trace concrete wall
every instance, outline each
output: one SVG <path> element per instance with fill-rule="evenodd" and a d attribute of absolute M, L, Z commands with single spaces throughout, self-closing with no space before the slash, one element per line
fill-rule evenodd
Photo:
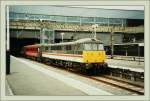
<path fill-rule="evenodd" d="M 40 31 L 38 30 L 19 30 L 21 29 L 17 30 L 11 29 L 10 32 L 10 37 L 13 38 L 39 38 L 40 36 Z"/>
<path fill-rule="evenodd" d="M 71 39 L 72 35 L 74 38 L 74 39 L 87 38 L 92 37 L 90 38 L 94 37 L 94 34 L 91 32 L 63 32 L 65 33 L 64 38 L 65 39 Z M 111 38 L 110 33 L 97 33 L 97 38 L 101 40 L 102 40 L 102 42 L 106 45 L 110 45 L 111 42 L 110 39 Z M 123 39 L 123 34 L 119 33 L 115 34 L 114 35 L 114 43 L 122 43 Z M 55 38 L 57 39 L 61 39 L 61 34 L 60 33 L 62 32 L 55 32 Z"/>
<path fill-rule="evenodd" d="M 36 38 L 38 39 L 40 35 L 40 31 L 36 30 L 37 31 L 33 30 L 10 30 L 10 37 L 13 38 Z M 64 38 L 65 39 L 71 39 L 73 35 L 73 39 L 77 40 L 76 39 L 86 38 L 90 38 L 94 37 L 94 34 L 91 32 L 63 32 L 65 33 Z M 111 38 L 110 33 L 97 33 L 97 38 L 101 40 L 102 40 L 102 42 L 106 45 L 110 45 L 111 42 L 110 39 Z M 115 39 L 114 43 L 122 43 L 123 39 L 123 34 L 119 33 L 116 34 L 115 32 L 114 37 L 114 41 Z M 55 39 L 61 39 L 61 35 L 59 34 L 62 32 L 57 32 L 56 30 L 55 35 Z"/>

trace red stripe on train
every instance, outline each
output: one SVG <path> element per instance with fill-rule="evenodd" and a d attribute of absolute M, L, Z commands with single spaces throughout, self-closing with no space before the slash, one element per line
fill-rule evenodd
<path fill-rule="evenodd" d="M 36 52 L 28 52 L 24 53 L 28 56 L 31 56 L 38 57 L 38 53 Z"/>
<path fill-rule="evenodd" d="M 62 56 L 75 57 L 82 57 L 82 55 L 78 55 L 70 54 L 57 54 L 51 53 L 53 54 L 47 53 L 42 53 L 48 55 L 49 55 Z"/>

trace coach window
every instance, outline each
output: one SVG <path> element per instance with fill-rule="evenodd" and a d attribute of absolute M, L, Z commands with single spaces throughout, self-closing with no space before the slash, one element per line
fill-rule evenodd
<path fill-rule="evenodd" d="M 84 44 L 82 44 L 84 43 L 80 44 L 79 50 L 81 51 L 84 50 Z"/>
<path fill-rule="evenodd" d="M 59 46 L 55 46 L 55 50 L 59 50 Z"/>
<path fill-rule="evenodd" d="M 51 46 L 51 50 L 54 50 L 54 46 Z"/>
<path fill-rule="evenodd" d="M 75 44 L 74 46 L 73 44 L 72 51 L 74 54 L 81 54 L 82 51 L 80 47 L 81 44 Z"/>
<path fill-rule="evenodd" d="M 71 50 L 71 45 L 66 45 L 66 50 Z"/>
<path fill-rule="evenodd" d="M 54 50 L 60 50 L 60 46 L 54 46 L 57 48 Z"/>
<path fill-rule="evenodd" d="M 71 46 L 69 45 L 65 45 L 63 46 L 64 48 L 63 47 L 64 53 L 66 53 L 70 54 L 71 52 Z"/>
<path fill-rule="evenodd" d="M 45 47 L 45 51 L 49 51 L 49 47 Z"/>
<path fill-rule="evenodd" d="M 78 45 L 75 45 L 75 51 L 79 51 L 80 49 L 80 44 L 76 44 Z"/>
<path fill-rule="evenodd" d="M 62 50 L 62 46 L 57 46 L 57 49 L 55 50 Z"/>

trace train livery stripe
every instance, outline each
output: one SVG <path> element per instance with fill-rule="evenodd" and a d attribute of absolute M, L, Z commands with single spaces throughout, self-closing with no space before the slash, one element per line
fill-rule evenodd
<path fill-rule="evenodd" d="M 62 54 L 58 53 L 60 54 L 56 53 L 58 54 L 54 53 L 49 53 L 43 52 L 43 54 L 52 55 L 61 56 L 74 57 L 84 57 L 82 55 L 70 54 Z"/>
<path fill-rule="evenodd" d="M 82 63 L 83 62 L 83 58 L 81 57 L 76 57 L 65 55 L 61 55 L 55 54 L 57 55 L 51 54 L 53 55 L 49 54 L 42 53 L 42 57 L 53 59 L 63 60 L 67 61 L 78 62 Z"/>

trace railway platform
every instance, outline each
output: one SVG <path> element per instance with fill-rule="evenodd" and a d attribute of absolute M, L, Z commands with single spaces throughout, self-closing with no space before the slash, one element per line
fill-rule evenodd
<path fill-rule="evenodd" d="M 131 61 L 120 59 L 122 60 L 114 59 L 106 59 L 106 63 L 107 62 L 109 67 L 111 68 L 115 68 L 124 69 L 137 72 L 144 72 L 144 62 L 140 61 Z"/>
<path fill-rule="evenodd" d="M 7 80 L 5 82 L 5 88 L 6 86 L 5 90 L 6 92 L 5 91 L 6 96 L 13 96 L 14 95 L 11 88 L 10 87 Z"/>
<path fill-rule="evenodd" d="M 113 95 L 113 94 L 106 91 L 87 84 L 85 83 L 69 77 L 66 76 L 68 75 L 63 75 L 53 71 L 48 70 L 36 64 L 26 61 L 24 59 L 13 57 L 15 56 L 11 56 L 11 65 L 10 70 L 11 68 L 11 74 L 6 76 L 8 86 L 7 87 L 9 86 L 9 91 L 11 88 L 11 90 L 13 94 L 8 93 L 8 88 L 6 88 L 6 91 L 7 95 L 14 95 L 39 96 L 75 96 L 94 95 Z"/>
<path fill-rule="evenodd" d="M 137 61 L 144 62 L 144 57 L 139 56 L 141 57 L 137 56 L 129 56 L 117 55 L 113 55 L 113 59 L 118 60 L 124 60 L 133 61 Z M 109 59 L 111 58 L 111 55 L 106 55 L 106 58 Z"/>

